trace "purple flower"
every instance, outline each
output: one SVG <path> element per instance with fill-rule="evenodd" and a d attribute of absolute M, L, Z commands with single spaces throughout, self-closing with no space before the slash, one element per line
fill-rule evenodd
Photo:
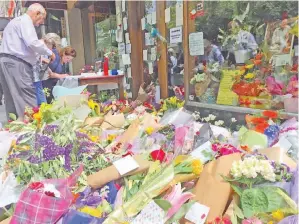
<path fill-rule="evenodd" d="M 58 125 L 49 125 L 45 126 L 43 133 L 47 135 L 52 135 L 50 134 L 56 133 L 54 132 L 58 129 Z"/>
<path fill-rule="evenodd" d="M 76 132 L 76 137 L 80 139 L 89 139 L 88 135 L 84 133 L 78 132 Z"/>

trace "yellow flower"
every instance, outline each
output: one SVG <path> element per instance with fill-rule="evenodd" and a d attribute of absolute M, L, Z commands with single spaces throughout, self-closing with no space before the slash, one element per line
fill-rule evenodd
<path fill-rule="evenodd" d="M 184 106 L 185 101 L 180 102 L 182 103 L 178 103 L 178 108 L 180 108 Z"/>
<path fill-rule="evenodd" d="M 151 127 L 149 127 L 145 129 L 145 132 L 149 135 L 151 135 L 154 131 L 155 130 Z"/>
<path fill-rule="evenodd" d="M 41 122 L 41 118 L 42 116 L 40 110 L 39 112 L 34 114 L 33 117 L 35 120 L 39 122 L 40 120 Z"/>
<path fill-rule="evenodd" d="M 99 138 L 98 136 L 89 136 L 90 140 L 93 142 L 97 142 Z"/>
<path fill-rule="evenodd" d="M 177 98 L 175 97 L 171 97 L 169 100 L 170 103 L 175 105 L 177 102 Z"/>
<path fill-rule="evenodd" d="M 164 102 L 161 109 L 163 110 L 161 111 L 166 111 L 167 109 L 167 107 L 166 102 Z"/>
<path fill-rule="evenodd" d="M 98 209 L 97 209 L 90 207 L 86 206 L 80 209 L 81 213 L 82 212 L 98 218 L 100 218 L 102 216 L 102 212 Z"/>
<path fill-rule="evenodd" d="M 97 105 L 91 98 L 88 102 L 88 107 L 89 105 L 90 109 L 94 110 Z"/>
<path fill-rule="evenodd" d="M 250 64 L 252 65 L 246 65 L 245 68 L 248 69 L 252 69 L 254 66 L 254 64 Z"/>
<path fill-rule="evenodd" d="M 274 224 L 274 222 L 273 221 L 270 221 L 266 224 Z"/>
<path fill-rule="evenodd" d="M 203 168 L 202 164 L 200 160 L 193 160 L 191 164 L 192 168 L 192 172 L 196 175 L 198 175 L 202 172 Z"/>
<path fill-rule="evenodd" d="M 280 221 L 283 219 L 284 219 L 284 213 L 280 210 L 276 210 L 278 211 L 272 212 L 272 216 L 275 220 Z"/>
<path fill-rule="evenodd" d="M 116 135 L 110 134 L 109 133 L 107 140 L 111 142 L 116 138 Z"/>
<path fill-rule="evenodd" d="M 255 74 L 253 73 L 249 73 L 245 75 L 245 79 L 251 79 L 255 77 Z"/>

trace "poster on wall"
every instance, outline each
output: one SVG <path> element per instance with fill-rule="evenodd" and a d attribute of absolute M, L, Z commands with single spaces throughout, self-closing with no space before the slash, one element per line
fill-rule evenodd
<path fill-rule="evenodd" d="M 121 55 L 125 54 L 126 53 L 125 50 L 125 44 L 123 43 L 119 43 L 118 46 L 118 54 Z"/>
<path fill-rule="evenodd" d="M 170 29 L 170 42 L 171 44 L 180 43 L 182 42 L 182 27 L 180 26 L 181 27 L 177 27 Z"/>
<path fill-rule="evenodd" d="M 203 32 L 198 32 L 194 33 L 191 33 L 189 36 L 189 51 L 191 56 L 205 55 L 204 54 L 204 45 L 203 36 Z"/>

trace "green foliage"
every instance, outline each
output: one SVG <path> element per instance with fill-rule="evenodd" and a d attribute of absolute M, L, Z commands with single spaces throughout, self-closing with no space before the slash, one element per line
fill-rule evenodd
<path fill-rule="evenodd" d="M 205 12 L 204 16 L 198 17 L 195 22 L 196 26 L 196 30 L 206 33 L 208 39 L 212 41 L 217 43 L 217 37 L 219 33 L 219 28 L 224 31 L 228 31 L 228 24 L 234 18 L 239 16 L 246 12 L 247 2 L 237 1 L 204 1 L 204 10 Z M 271 22 L 272 21 L 281 20 L 282 14 L 285 11 L 287 11 L 289 17 L 294 17 L 298 15 L 298 5 L 296 1 L 250 1 L 250 6 L 249 11 L 246 18 L 244 18 L 245 29 L 250 31 L 257 36 L 263 39 L 264 31 L 265 33 L 266 26 L 261 26 L 267 21 Z"/>

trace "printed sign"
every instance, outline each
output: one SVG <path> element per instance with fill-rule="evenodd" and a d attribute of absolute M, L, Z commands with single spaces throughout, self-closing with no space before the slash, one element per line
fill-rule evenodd
<path fill-rule="evenodd" d="M 170 30 L 170 42 L 171 44 L 180 43 L 182 42 L 182 27 L 176 27 L 171 29 Z"/>

